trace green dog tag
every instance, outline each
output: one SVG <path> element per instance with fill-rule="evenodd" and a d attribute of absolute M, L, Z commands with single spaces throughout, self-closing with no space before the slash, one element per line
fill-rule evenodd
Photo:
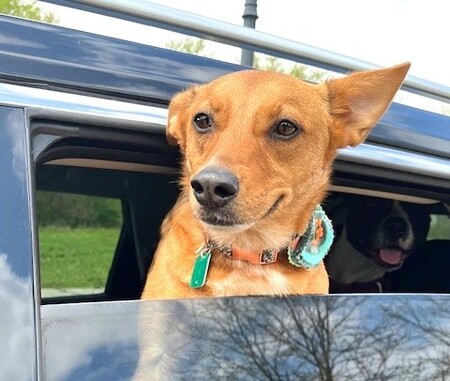
<path fill-rule="evenodd" d="M 203 287 L 206 281 L 206 278 L 210 262 L 211 255 L 211 251 L 206 251 L 198 255 L 195 261 L 191 278 L 190 285 L 191 288 L 199 288 Z"/>

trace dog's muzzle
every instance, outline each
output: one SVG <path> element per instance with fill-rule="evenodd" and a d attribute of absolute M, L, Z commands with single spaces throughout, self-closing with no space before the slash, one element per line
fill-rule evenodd
<path fill-rule="evenodd" d="M 216 226 L 233 226 L 241 223 L 240 219 L 233 213 L 232 202 L 236 197 L 239 191 L 239 183 L 238 179 L 233 173 L 226 169 L 217 167 L 206 167 L 192 178 L 191 183 L 193 194 L 200 206 L 198 213 L 199 216 L 205 223 Z"/>
<path fill-rule="evenodd" d="M 378 264 L 384 267 L 393 267 L 397 268 L 401 266 L 408 255 L 413 243 L 413 233 L 408 223 L 404 218 L 396 216 L 390 216 L 382 223 L 382 233 L 378 235 L 377 249 L 372 251 L 372 256 Z"/>
<path fill-rule="evenodd" d="M 197 174 L 191 181 L 191 185 L 194 195 L 199 203 L 203 206 L 210 208 L 218 208 L 223 207 L 230 203 L 236 196 L 239 190 L 239 183 L 237 177 L 231 172 L 225 169 L 213 167 L 207 167 Z"/>
<path fill-rule="evenodd" d="M 203 221 L 211 225 L 228 226 L 239 224 L 239 220 L 232 210 L 231 203 L 236 197 L 239 191 L 239 183 L 238 179 L 233 173 L 226 169 L 215 167 L 207 167 L 192 178 L 191 185 L 195 198 L 200 205 L 199 216 Z"/>

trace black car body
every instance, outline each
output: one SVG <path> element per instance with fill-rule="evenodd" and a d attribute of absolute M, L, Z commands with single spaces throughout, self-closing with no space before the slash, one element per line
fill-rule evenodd
<path fill-rule="evenodd" d="M 408 276 L 421 280 L 408 294 L 348 295 L 276 298 L 261 297 L 141 302 L 137 300 L 158 239 L 161 220 L 177 196 L 178 151 L 165 142 L 165 124 L 168 102 L 173 94 L 193 84 L 207 82 L 223 74 L 245 68 L 204 58 L 14 18 L 0 17 L 0 349 L 0 380 L 126 380 L 132 376 L 138 360 L 139 314 L 152 316 L 154 334 L 158 347 L 155 369 L 166 361 L 169 379 L 368 380 L 443 380 L 449 378 L 450 332 L 449 281 L 434 275 L 449 270 L 450 236 L 428 243 L 429 247 L 440 247 L 427 258 L 428 270 L 412 269 Z M 394 103 L 363 146 L 340 151 L 335 166 L 332 194 L 354 193 L 419 200 L 434 215 L 448 215 L 450 202 L 450 117 Z M 111 197 L 122 201 L 124 221 L 104 292 L 63 297 L 41 298 L 39 269 L 40 261 L 35 199 L 37 189 Z M 148 379 L 159 379 L 151 372 Z M 426 288 L 434 282 L 433 290 Z"/>

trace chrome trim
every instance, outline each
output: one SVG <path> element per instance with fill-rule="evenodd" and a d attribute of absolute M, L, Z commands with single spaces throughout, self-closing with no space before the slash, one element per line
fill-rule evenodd
<path fill-rule="evenodd" d="M 143 0 L 43 0 L 46 2 L 89 11 L 115 17 L 128 20 L 132 18 L 135 22 L 154 25 L 160 28 L 166 29 L 210 39 L 230 45 L 252 50 L 288 59 L 307 63 L 340 72 L 367 70 L 373 69 L 379 66 L 358 59 L 315 47 L 295 41 L 283 38 L 244 27 L 212 19 Z M 412 76 L 408 76 L 403 85 L 404 90 L 449 103 L 450 99 L 450 87 Z"/>
<path fill-rule="evenodd" d="M 396 193 L 366 189 L 344 186 L 335 185 L 331 184 L 329 188 L 330 191 L 335 192 L 345 193 L 355 195 L 360 195 L 373 197 L 382 198 L 390 200 L 396 200 L 411 203 L 427 205 L 432 204 L 439 203 L 439 201 L 437 200 L 426 198 Z"/>
<path fill-rule="evenodd" d="M 118 122 L 127 123 L 129 128 L 147 130 L 151 127 L 155 128 L 164 134 L 167 115 L 167 109 L 163 108 L 101 98 L 61 92 L 43 89 L 0 83 L 0 105 L 24 107 L 29 107 L 35 109 L 38 114 L 44 110 L 48 112 L 63 113 L 67 115 L 72 115 L 78 119 L 82 117 L 99 119 L 114 120 L 117 125 Z"/>
<path fill-rule="evenodd" d="M 26 144 L 27 148 L 26 152 L 28 169 L 26 172 L 28 187 L 28 194 L 29 216 L 31 236 L 32 246 L 33 291 L 34 301 L 34 308 L 35 330 L 36 349 L 37 381 L 44 380 L 43 373 L 43 365 L 44 367 L 43 357 L 42 330 L 40 329 L 41 323 L 41 267 L 39 259 L 39 243 L 38 236 L 37 213 L 37 203 L 34 191 L 36 188 L 36 179 L 33 173 L 34 162 L 32 152 L 32 140 L 29 134 L 25 134 Z M 28 120 L 24 121 L 29 128 L 29 122 Z"/>
<path fill-rule="evenodd" d="M 101 121 L 105 125 L 113 128 L 118 125 L 131 129 L 164 133 L 167 117 L 167 109 L 155 107 L 80 95 L 0 83 L 0 104 L 11 106 L 31 108 L 40 114 L 49 118 L 56 115 L 60 118 L 74 118 L 92 122 L 92 119 Z M 450 163 L 448 159 L 366 143 L 354 148 L 339 149 L 337 156 L 338 160 L 423 175 L 448 180 L 450 179 Z"/>
<path fill-rule="evenodd" d="M 338 151 L 337 158 L 338 160 L 400 171 L 405 171 L 411 173 L 450 180 L 450 160 L 443 158 L 407 151 L 399 148 L 393 148 L 370 144 L 371 143 L 365 143 L 353 148 L 349 147 Z"/>
<path fill-rule="evenodd" d="M 56 159 L 45 163 L 45 165 L 57 165 L 88 168 L 105 169 L 146 173 L 153 173 L 173 175 L 180 171 L 176 168 L 157 165 L 145 164 L 130 162 L 126 162 L 106 160 L 94 159 L 72 158 L 65 158 L 61 159 Z"/>

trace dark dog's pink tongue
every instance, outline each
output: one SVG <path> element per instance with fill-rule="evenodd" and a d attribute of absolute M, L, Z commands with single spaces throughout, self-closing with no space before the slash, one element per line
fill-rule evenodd
<path fill-rule="evenodd" d="M 392 265 L 397 265 L 401 263 L 402 257 L 402 253 L 400 250 L 396 249 L 381 249 L 379 253 L 381 260 L 386 263 Z"/>

